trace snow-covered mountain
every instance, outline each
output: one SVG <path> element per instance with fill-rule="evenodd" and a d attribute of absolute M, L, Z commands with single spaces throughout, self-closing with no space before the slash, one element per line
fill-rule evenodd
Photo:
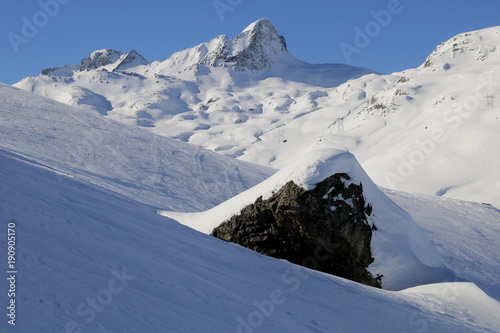
<path fill-rule="evenodd" d="M 80 65 L 68 66 L 43 71 L 41 75 L 24 79 L 15 86 L 59 101 L 95 111 L 114 120 L 146 127 L 157 134 L 199 145 L 222 154 L 263 165 L 282 168 L 313 148 L 329 147 L 347 149 L 353 153 L 376 183 L 389 188 L 489 203 L 500 207 L 500 177 L 496 171 L 500 168 L 500 156 L 497 152 L 500 141 L 500 112 L 493 95 L 500 89 L 500 26 L 458 35 L 438 46 L 420 67 L 389 75 L 379 75 L 366 70 L 344 65 L 313 65 L 301 62 L 287 52 L 285 41 L 267 19 L 262 19 L 249 26 L 233 39 L 221 36 L 193 48 L 175 53 L 165 61 L 146 64 L 142 57 L 135 55 L 132 67 L 122 65 L 129 54 L 108 50 L 96 51 Z"/>
<path fill-rule="evenodd" d="M 108 114 L 122 121 L 142 125 L 148 124 L 158 126 L 160 122 L 170 122 L 173 116 L 180 114 L 184 117 L 193 118 L 185 114 L 188 111 L 200 112 L 208 118 L 217 118 L 206 111 L 211 103 L 221 98 L 220 93 L 227 95 L 232 90 L 244 89 L 247 85 L 252 86 L 264 79 L 270 77 L 280 78 L 292 84 L 301 83 L 330 87 L 372 72 L 368 70 L 351 66 L 330 64 L 314 65 L 302 62 L 288 53 L 284 37 L 280 36 L 275 28 L 268 19 L 261 19 L 249 25 L 235 38 L 219 36 L 210 41 L 173 54 L 166 60 L 149 63 L 134 50 L 128 53 L 107 49 L 94 51 L 78 65 L 72 65 L 46 69 L 38 76 L 25 79 L 15 86 L 62 102 L 98 111 L 102 114 Z M 111 109 L 83 98 L 74 89 L 88 91 L 103 97 L 112 107 Z"/>
<path fill-rule="evenodd" d="M 280 36 L 275 28 L 268 19 L 262 19 L 253 23 L 246 28 L 237 36 L 233 39 L 230 39 L 226 36 L 220 36 L 208 42 L 199 45 L 190 49 L 181 51 L 174 54 L 164 62 L 154 64 L 145 70 L 146 73 L 153 71 L 170 71 L 174 70 L 181 72 L 191 69 L 199 70 L 201 65 L 205 65 L 209 67 L 227 67 L 239 72 L 257 72 L 271 68 L 275 63 L 280 61 L 280 57 L 287 53 L 287 47 L 284 37 Z"/>

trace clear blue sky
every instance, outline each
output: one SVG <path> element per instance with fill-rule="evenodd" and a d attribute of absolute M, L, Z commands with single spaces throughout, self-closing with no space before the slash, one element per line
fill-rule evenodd
<path fill-rule="evenodd" d="M 268 17 L 287 41 L 289 51 L 299 59 L 313 63 L 348 63 L 339 45 L 350 44 L 360 52 L 351 54 L 350 64 L 375 70 L 382 73 L 389 73 L 420 65 L 436 45 L 459 33 L 493 26 L 500 25 L 500 0 L 465 1 L 461 0 L 401 0 L 397 7 L 397 0 L 367 0 L 351 1 L 329 0 L 304 1 L 284 0 L 216 0 L 218 4 L 226 4 L 226 10 L 217 12 L 213 0 L 160 1 L 156 0 L 131 1 L 127 0 L 24 0 L 20 1 L 4 1 L 0 15 L 0 82 L 12 84 L 27 76 L 36 75 L 44 68 L 78 63 L 95 49 L 111 48 L 123 51 L 135 49 L 150 61 L 166 59 L 171 53 L 193 46 L 222 34 L 234 37 L 250 23 L 262 17 Z M 365 32 L 368 23 L 370 30 L 369 45 L 355 44 L 356 27 Z M 378 12 L 393 8 L 390 20 L 385 19 L 384 26 L 376 22 L 371 12 Z M 61 3 L 58 9 L 51 5 L 44 11 L 40 3 L 55 3 Z M 35 31 L 22 27 L 37 23 Z"/>

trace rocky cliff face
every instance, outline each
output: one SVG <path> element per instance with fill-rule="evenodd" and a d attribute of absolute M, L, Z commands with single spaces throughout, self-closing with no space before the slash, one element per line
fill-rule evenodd
<path fill-rule="evenodd" d="M 499 45 L 500 41 L 500 32 L 498 27 L 483 29 L 460 34 L 438 45 L 433 52 L 429 55 L 424 63 L 420 68 L 429 71 L 435 71 L 439 72 L 451 70 L 467 70 L 472 66 L 487 62 L 498 63 L 500 49 Z"/>
<path fill-rule="evenodd" d="M 290 181 L 271 197 L 267 200 L 258 199 L 252 204 L 244 208 L 240 213 L 213 230 L 212 235 L 218 238 L 241 245 L 266 255 L 287 260 L 300 265 L 353 280 L 371 286 L 380 287 L 380 281 L 372 276 L 366 269 L 373 261 L 370 246 L 372 232 L 377 228 L 367 222 L 373 208 L 365 202 L 362 184 L 348 184 L 350 177 L 344 173 L 337 173 L 321 182 L 312 190 L 307 191 Z"/>
<path fill-rule="evenodd" d="M 118 51 L 110 49 L 103 49 L 99 50 L 93 52 L 86 58 L 81 61 L 80 68 L 81 71 L 87 71 L 105 66 L 114 63 L 120 59 L 125 53 Z"/>
<path fill-rule="evenodd" d="M 260 19 L 249 26 L 233 40 L 230 46 L 231 52 L 221 59 L 224 65 L 232 67 L 238 71 L 258 71 L 266 69 L 272 66 L 274 57 L 287 51 L 286 43 L 284 37 L 279 35 L 276 29 L 268 19 Z"/>
<path fill-rule="evenodd" d="M 213 67 L 221 67 L 230 68 L 236 71 L 243 72 L 256 72 L 268 69 L 275 63 L 276 57 L 284 53 L 288 53 L 285 38 L 279 34 L 276 29 L 268 19 L 264 18 L 251 24 L 234 38 L 231 39 L 224 35 L 219 36 L 207 42 L 192 48 L 177 52 L 163 62 L 162 66 L 166 68 L 175 68 L 180 71 L 182 71 L 202 65 Z"/>

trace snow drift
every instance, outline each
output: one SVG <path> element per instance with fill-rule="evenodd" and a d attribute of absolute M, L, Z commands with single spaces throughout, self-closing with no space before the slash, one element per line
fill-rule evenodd
<path fill-rule="evenodd" d="M 162 215 L 170 217 L 184 224 L 202 232 L 209 233 L 223 222 L 227 220 L 260 197 L 265 200 L 287 183 L 291 181 L 307 190 L 311 188 L 328 177 L 337 173 L 346 173 L 351 178 L 348 183 L 362 184 L 366 202 L 373 207 L 373 213 L 369 218 L 369 223 L 377 228 L 372 237 L 372 254 L 375 259 L 374 263 L 370 265 L 369 270 L 373 276 L 382 275 L 382 287 L 389 289 L 401 289 L 426 283 L 434 282 L 450 277 L 452 273 L 441 267 L 444 263 L 442 258 L 424 235 L 408 213 L 391 201 L 370 179 L 356 160 L 353 155 L 345 151 L 332 149 L 319 149 L 308 154 L 297 163 L 279 171 L 268 179 L 248 190 L 209 210 L 201 213 L 185 213 L 162 211 Z"/>

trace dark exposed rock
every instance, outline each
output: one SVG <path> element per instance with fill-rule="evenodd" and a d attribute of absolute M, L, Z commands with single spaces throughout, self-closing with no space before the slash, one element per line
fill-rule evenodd
<path fill-rule="evenodd" d="M 241 72 L 246 71 L 256 72 L 270 68 L 273 64 L 275 55 L 287 52 L 287 48 L 285 38 L 279 34 L 275 28 L 269 20 L 264 18 L 257 21 L 252 25 L 233 39 L 229 39 L 225 36 L 220 36 L 216 38 L 219 46 L 201 59 L 200 64 L 216 67 L 229 67 Z"/>
<path fill-rule="evenodd" d="M 81 61 L 80 68 L 81 71 L 86 71 L 99 68 L 113 63 L 117 61 L 124 53 L 122 52 L 110 49 L 101 49 L 103 50 L 98 50 L 91 53 L 88 58 L 86 58 Z"/>
<path fill-rule="evenodd" d="M 44 69 L 41 71 L 41 75 L 45 75 L 49 76 L 53 73 L 59 69 L 61 68 L 59 67 L 52 67 Z"/>
<path fill-rule="evenodd" d="M 269 68 L 272 64 L 272 56 L 288 51 L 287 50 L 286 42 L 283 36 L 280 36 L 275 28 L 268 19 L 261 19 L 255 23 L 255 25 L 247 36 L 244 32 L 235 38 L 235 42 L 239 39 L 246 39 L 247 47 L 237 54 L 227 57 L 226 62 L 235 64 L 235 69 L 239 71 L 244 71 L 249 69 L 253 71 L 257 71 Z"/>
<path fill-rule="evenodd" d="M 134 49 L 133 49 L 124 56 L 123 60 L 121 60 L 119 64 L 115 67 L 113 71 L 120 71 L 129 67 L 126 66 L 131 66 L 144 65 L 148 64 L 148 61 Z"/>
<path fill-rule="evenodd" d="M 365 202 L 362 185 L 352 184 L 346 185 L 345 181 L 351 179 L 346 173 L 332 175 L 317 185 L 313 190 L 307 191 L 291 181 L 286 184 L 268 200 L 263 200 L 261 196 L 252 204 L 244 208 L 240 213 L 213 230 L 212 235 L 218 238 L 241 245 L 265 255 L 288 260 L 294 263 L 356 281 L 371 286 L 380 287 L 379 280 L 371 275 L 365 268 L 372 263 L 370 244 L 373 230 L 376 230 L 375 226 L 370 226 L 367 219 L 373 209 Z"/>

